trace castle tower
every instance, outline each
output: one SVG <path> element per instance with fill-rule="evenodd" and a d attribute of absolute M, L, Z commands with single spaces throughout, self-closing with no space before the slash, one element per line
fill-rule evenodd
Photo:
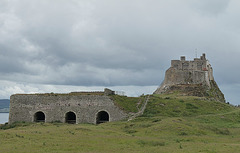
<path fill-rule="evenodd" d="M 160 87 L 154 92 L 154 94 L 158 94 L 167 93 L 171 92 L 178 91 L 185 95 L 198 96 L 203 97 L 208 97 L 214 95 L 214 99 L 220 101 L 225 101 L 224 95 L 222 93 L 214 80 L 213 74 L 213 70 L 209 62 L 206 58 L 206 54 L 205 53 L 199 58 L 194 58 L 194 60 L 187 61 L 185 56 L 181 56 L 179 60 L 172 60 L 171 63 L 171 67 L 166 71 L 164 80 Z M 210 93 L 210 92 L 214 92 L 215 93 Z M 214 89 L 212 90 L 209 89 Z"/>

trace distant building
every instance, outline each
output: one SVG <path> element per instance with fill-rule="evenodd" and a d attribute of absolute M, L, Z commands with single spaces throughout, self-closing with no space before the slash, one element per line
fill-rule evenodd
<path fill-rule="evenodd" d="M 193 91 L 188 93 L 191 93 L 191 95 L 202 96 L 207 96 L 208 93 L 204 91 L 206 93 L 202 94 L 200 90 L 215 89 L 216 89 L 217 95 L 215 96 L 220 96 L 218 100 L 223 101 L 225 101 L 224 95 L 222 93 L 219 89 L 215 81 L 214 80 L 213 74 L 213 70 L 209 62 L 206 58 L 206 54 L 201 54 L 203 55 L 199 58 L 195 58 L 194 60 L 186 60 L 186 56 L 182 56 L 181 55 L 180 60 L 172 60 L 171 63 L 171 67 L 166 71 L 164 80 L 162 84 L 160 86 L 154 93 L 155 94 L 159 94 L 163 93 L 168 92 L 171 90 L 185 90 L 187 86 L 188 90 L 191 87 Z M 202 87 L 207 87 L 205 88 Z"/>
<path fill-rule="evenodd" d="M 104 122 L 121 120 L 127 118 L 129 114 L 127 114 L 117 106 L 115 104 L 109 95 L 115 94 L 115 92 L 106 88 L 104 92 L 74 92 L 67 94 L 56 94 L 52 93 L 46 94 L 16 94 L 11 96 L 10 100 L 10 104 L 9 123 L 20 121 L 31 122 L 55 122 L 72 123 L 76 124 L 81 123 L 89 123 L 96 124 Z"/>

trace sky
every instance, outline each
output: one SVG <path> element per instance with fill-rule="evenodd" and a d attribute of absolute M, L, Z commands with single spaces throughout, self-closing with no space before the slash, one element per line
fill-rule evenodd
<path fill-rule="evenodd" d="M 9 98 L 11 94 L 20 93 L 38 93 L 53 92 L 62 93 L 74 91 L 101 91 L 106 87 L 114 90 L 123 91 L 129 96 L 137 96 L 154 92 L 164 79 L 165 72 L 170 66 L 170 61 L 184 55 L 189 61 L 205 52 L 214 70 L 214 77 L 220 88 L 225 95 L 227 101 L 235 105 L 240 104 L 240 99 L 237 95 L 240 91 L 240 73 L 238 69 L 240 64 L 240 19 L 239 0 L 132 0 L 50 0 L 0 0 L 0 99 Z"/>

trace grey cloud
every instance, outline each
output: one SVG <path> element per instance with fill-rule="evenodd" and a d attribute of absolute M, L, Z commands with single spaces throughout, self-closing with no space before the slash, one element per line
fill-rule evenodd
<path fill-rule="evenodd" d="M 236 7 L 239 2 L 234 0 L 208 1 L 191 1 L 187 0 L 179 1 L 175 0 L 165 1 L 153 1 L 136 0 L 130 1 L 124 0 L 118 1 L 106 0 L 102 1 L 92 0 L 49 1 L 45 0 L 40 1 L 32 0 L 24 0 L 20 1 L 1 1 L 0 22 L 0 65 L 0 79 L 19 82 L 47 84 L 66 85 L 103 86 L 129 85 L 146 86 L 153 85 L 157 86 L 162 82 L 165 70 L 169 67 L 171 59 L 179 59 L 179 56 L 186 55 L 188 59 L 194 58 L 196 49 L 199 55 L 205 51 L 213 66 L 215 77 L 219 84 L 240 84 L 239 79 L 239 72 L 234 71 L 238 69 L 239 61 L 239 28 L 240 23 L 236 18 L 240 12 Z"/>
<path fill-rule="evenodd" d="M 198 9 L 202 14 L 207 15 L 217 15 L 225 12 L 228 7 L 228 6 L 231 1 L 232 0 L 210 0 L 212 1 L 206 0 L 197 1 L 199 0 L 193 0 L 192 2 L 194 7 Z"/>

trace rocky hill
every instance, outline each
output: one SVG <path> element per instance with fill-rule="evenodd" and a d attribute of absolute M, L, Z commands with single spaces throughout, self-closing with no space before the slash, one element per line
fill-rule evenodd
<path fill-rule="evenodd" d="M 205 97 L 216 101 L 225 102 L 224 94 L 222 93 L 214 79 L 213 74 L 213 70 L 209 62 L 206 58 L 206 54 L 203 54 L 200 58 L 196 58 L 192 61 L 187 61 L 184 56 L 179 60 L 172 60 L 171 63 L 171 67 L 166 71 L 164 80 L 160 87 L 153 93 L 155 94 L 170 93 L 178 92 L 182 94 L 182 95 L 191 96 Z"/>

